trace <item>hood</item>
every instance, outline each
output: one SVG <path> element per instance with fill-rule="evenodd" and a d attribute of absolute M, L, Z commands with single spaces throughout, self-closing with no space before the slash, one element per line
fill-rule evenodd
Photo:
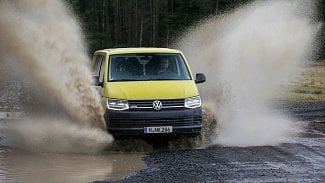
<path fill-rule="evenodd" d="M 172 80 L 174 81 L 138 81 L 116 82 L 110 82 L 106 83 L 106 86 L 104 90 L 104 95 L 109 98 L 114 98 L 130 100 L 140 100 L 163 99 L 174 99 L 185 98 L 199 95 L 197 88 L 193 80 L 176 80 L 178 81 Z"/>

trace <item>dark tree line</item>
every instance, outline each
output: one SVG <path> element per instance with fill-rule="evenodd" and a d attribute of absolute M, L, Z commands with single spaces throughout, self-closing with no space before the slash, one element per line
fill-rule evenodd
<path fill-rule="evenodd" d="M 171 42 L 189 26 L 208 16 L 215 15 L 234 8 L 253 0 L 89 0 L 66 0 L 71 6 L 81 21 L 89 46 L 89 51 L 92 52 L 97 49 L 117 47 L 166 47 L 170 46 Z M 324 0 L 320 0 L 319 13 L 320 20 L 325 21 L 325 5 Z M 325 42 L 324 28 L 320 35 L 321 43 Z M 322 50 L 319 55 L 325 56 L 325 46 L 322 46 Z"/>

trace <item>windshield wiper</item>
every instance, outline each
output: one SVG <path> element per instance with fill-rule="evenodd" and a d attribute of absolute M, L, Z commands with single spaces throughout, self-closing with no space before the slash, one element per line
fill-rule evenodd
<path fill-rule="evenodd" d="M 155 80 L 180 80 L 182 79 L 170 78 L 158 78 Z"/>
<path fill-rule="evenodd" d="M 139 79 L 120 79 L 118 80 L 110 80 L 110 82 L 114 82 L 123 81 L 143 81 Z"/>

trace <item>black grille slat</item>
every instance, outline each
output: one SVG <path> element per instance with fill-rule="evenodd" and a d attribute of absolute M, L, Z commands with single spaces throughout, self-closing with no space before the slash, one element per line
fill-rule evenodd
<path fill-rule="evenodd" d="M 110 119 L 109 124 L 110 127 L 126 127 L 124 128 L 133 127 L 137 127 L 156 126 L 179 126 L 194 125 L 201 124 L 201 117 L 195 117 L 193 118 L 172 118 L 152 119 Z"/>

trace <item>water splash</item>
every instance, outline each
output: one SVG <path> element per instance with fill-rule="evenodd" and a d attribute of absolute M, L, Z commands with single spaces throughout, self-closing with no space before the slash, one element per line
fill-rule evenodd
<path fill-rule="evenodd" d="M 55 122 L 56 118 L 64 118 L 65 124 L 77 125 L 81 128 L 86 130 L 95 129 L 94 134 L 100 129 L 103 133 L 105 144 L 111 143 L 112 137 L 106 133 L 106 127 L 104 121 L 100 98 L 96 90 L 91 86 L 92 80 L 90 70 L 88 67 L 90 60 L 86 54 L 87 52 L 79 26 L 76 20 L 68 9 L 66 4 L 60 1 L 42 0 L 26 0 L 16 1 L 4 0 L 0 2 L 0 54 L 2 65 L 11 65 L 17 77 L 16 79 L 29 77 L 29 89 L 32 91 L 30 103 L 37 99 L 38 110 L 32 110 L 35 117 L 44 116 L 44 112 L 51 113 L 53 118 L 43 120 L 41 127 L 35 123 L 35 129 L 42 130 L 52 126 Z M 86 133 L 78 132 L 78 130 L 72 130 L 71 132 L 77 140 L 83 141 L 84 136 L 81 133 L 87 136 Z M 2 72 L 0 77 L 9 78 L 13 74 L 6 75 Z M 52 133 L 48 135 L 58 136 L 62 132 Z M 32 109 L 34 107 L 27 102 L 27 108 Z M 33 122 L 29 122 L 30 128 L 34 128 Z M 97 138 L 89 138 L 95 141 Z"/>
<path fill-rule="evenodd" d="M 287 83 L 297 71 L 297 68 L 303 66 L 311 56 L 313 52 L 315 37 L 321 26 L 321 23 L 313 23 L 315 3 L 304 1 L 286 1 L 258 1 L 247 5 L 233 12 L 217 17 L 210 18 L 188 31 L 175 46 L 184 51 L 190 61 L 195 72 L 206 72 L 208 82 L 200 86 L 201 93 L 209 106 L 213 106 L 220 128 L 211 135 L 219 134 L 214 142 L 224 145 L 237 146 L 275 145 L 284 142 L 294 125 L 288 117 L 273 111 L 270 105 L 283 85 Z"/>
<path fill-rule="evenodd" d="M 76 153 L 96 153 L 103 150 L 109 146 L 112 140 L 110 136 L 106 134 L 107 132 L 97 128 L 86 128 L 79 125 L 75 124 L 68 120 L 50 119 L 43 118 L 41 119 L 25 119 L 22 121 L 11 121 L 7 123 L 4 127 L 5 128 L 4 133 L 6 138 L 2 143 L 2 144 L 17 148 L 23 149 L 28 151 L 37 152 L 53 152 Z"/>

